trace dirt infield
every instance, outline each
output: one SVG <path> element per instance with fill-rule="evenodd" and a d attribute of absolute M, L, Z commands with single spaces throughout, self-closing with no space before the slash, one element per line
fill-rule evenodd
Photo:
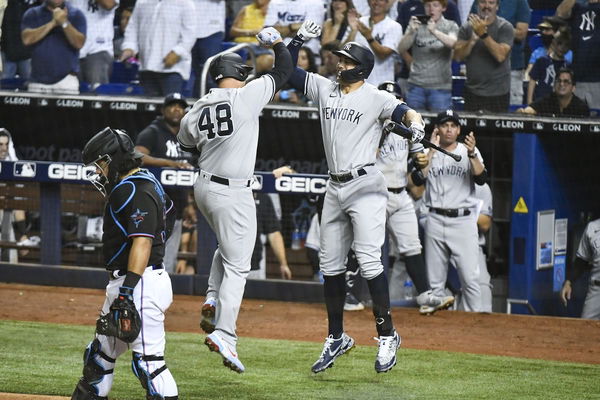
<path fill-rule="evenodd" d="M 471 313 L 444 311 L 431 316 L 420 316 L 416 309 L 394 308 L 393 314 L 395 325 L 402 337 L 402 346 L 406 348 L 463 352 L 596 364 L 600 364 L 600 321 L 594 321 L 566 318 Z M 71 324 L 93 325 L 104 298 L 104 290 L 6 284 L 0 283 L 0 319 L 38 321 Z M 243 301 L 238 323 L 239 336 L 322 342 L 326 334 L 327 324 L 324 305 L 313 304 L 250 300 Z M 175 296 L 174 302 L 167 314 L 166 323 L 167 331 L 200 332 L 198 324 L 200 305 L 204 298 L 195 296 Z M 353 336 L 359 345 L 375 345 L 373 338 L 375 334 L 372 312 L 368 309 L 363 311 L 346 313 L 345 330 Z"/>

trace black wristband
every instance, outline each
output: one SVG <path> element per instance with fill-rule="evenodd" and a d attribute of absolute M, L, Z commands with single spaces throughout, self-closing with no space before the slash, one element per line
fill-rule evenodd
<path fill-rule="evenodd" d="M 373 38 L 369 38 L 371 39 L 367 39 L 367 41 L 369 44 L 375 41 L 375 39 Z"/>
<path fill-rule="evenodd" d="M 424 176 L 422 171 L 418 169 L 416 169 L 411 172 L 411 177 L 414 185 L 416 186 L 420 186 L 424 185 L 426 181 L 426 177 Z"/>
<path fill-rule="evenodd" d="M 133 289 L 138 283 L 142 276 L 138 274 L 131 271 L 128 271 L 125 278 L 124 283 L 123 281 L 123 286 L 128 287 Z"/>
<path fill-rule="evenodd" d="M 483 40 L 487 38 L 489 36 L 488 32 L 487 32 L 483 33 L 483 34 L 478 37 Z"/>
<path fill-rule="evenodd" d="M 27 228 L 25 220 L 20 220 L 22 221 L 17 221 L 13 222 L 13 228 L 15 235 L 16 240 L 19 241 L 24 234 L 25 236 Z"/>

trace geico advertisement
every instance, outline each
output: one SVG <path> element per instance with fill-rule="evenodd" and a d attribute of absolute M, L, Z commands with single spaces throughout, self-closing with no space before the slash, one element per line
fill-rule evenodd
<path fill-rule="evenodd" d="M 284 176 L 275 180 L 275 187 L 278 192 L 307 193 L 325 193 L 327 181 L 325 178 L 317 177 L 300 177 Z"/>

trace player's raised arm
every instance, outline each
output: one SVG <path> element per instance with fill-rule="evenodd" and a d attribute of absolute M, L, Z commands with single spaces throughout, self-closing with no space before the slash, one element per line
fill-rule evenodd
<path fill-rule="evenodd" d="M 261 45 L 265 47 L 272 47 L 275 53 L 275 58 L 274 67 L 268 74 L 274 79 L 275 85 L 275 91 L 278 91 L 289 79 L 292 73 L 294 65 L 289 51 L 283 43 L 282 40 L 281 35 L 274 27 L 268 27 L 262 29 L 256 36 Z"/>
<path fill-rule="evenodd" d="M 320 36 L 321 32 L 321 26 L 310 20 L 305 20 L 293 39 L 290 42 L 287 46 L 292 58 L 292 63 L 295 67 L 289 82 L 291 86 L 305 94 L 305 81 L 307 72 L 300 68 L 296 67 L 297 64 L 299 51 L 306 40 Z"/>

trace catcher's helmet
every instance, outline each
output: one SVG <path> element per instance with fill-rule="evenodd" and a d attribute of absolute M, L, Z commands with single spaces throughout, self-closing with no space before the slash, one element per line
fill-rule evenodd
<path fill-rule="evenodd" d="M 396 83 L 392 81 L 385 81 L 378 86 L 378 89 L 381 90 L 386 91 L 392 94 L 397 98 L 400 99 L 403 97 L 402 92 L 400 86 Z"/>
<path fill-rule="evenodd" d="M 139 161 L 144 155 L 136 150 L 131 138 L 123 131 L 106 127 L 91 138 L 86 144 L 82 152 L 82 157 L 83 161 L 86 166 L 93 166 L 103 172 L 98 174 L 94 171 L 90 171 L 90 175 L 87 177 L 102 194 L 106 195 L 108 191 L 107 185 L 113 186 L 118 182 L 119 174 L 128 171 L 134 167 L 139 165 Z"/>
<path fill-rule="evenodd" d="M 232 52 L 218 55 L 211 63 L 209 68 L 209 72 L 214 81 L 217 81 L 226 77 L 230 77 L 240 81 L 245 81 L 248 75 L 253 68 L 244 64 L 241 56 Z"/>
<path fill-rule="evenodd" d="M 367 79 L 371 72 L 374 66 L 374 55 L 369 49 L 355 42 L 347 42 L 341 50 L 332 51 L 338 56 L 343 56 L 347 57 L 357 64 L 355 68 L 343 71 L 340 72 L 341 79 L 345 82 L 352 83 Z"/>

